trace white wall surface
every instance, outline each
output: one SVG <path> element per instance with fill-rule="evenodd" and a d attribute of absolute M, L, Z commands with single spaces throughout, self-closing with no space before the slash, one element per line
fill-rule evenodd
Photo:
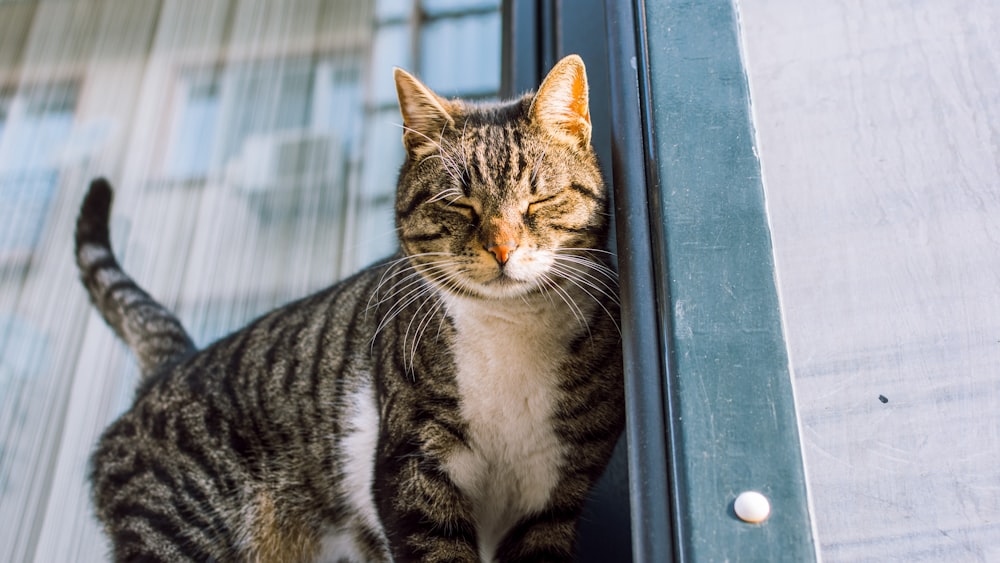
<path fill-rule="evenodd" d="M 816 525 L 824 561 L 1000 561 L 1000 4 L 994 0 L 810 0 L 739 0 L 743 39 L 785 320 Z"/>

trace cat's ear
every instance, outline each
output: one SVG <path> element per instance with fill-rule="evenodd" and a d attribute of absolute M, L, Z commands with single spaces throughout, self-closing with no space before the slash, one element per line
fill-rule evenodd
<path fill-rule="evenodd" d="M 412 75 L 399 68 L 394 68 L 394 76 L 398 99 L 404 127 L 403 144 L 411 156 L 416 157 L 438 151 L 438 141 L 444 129 L 455 124 L 450 112 L 452 104 L 437 95 Z"/>
<path fill-rule="evenodd" d="M 551 134 L 573 144 L 588 145 L 591 137 L 591 124 L 589 111 L 588 88 L 585 66 L 581 58 L 574 54 L 565 57 L 554 66 L 540 86 L 531 104 L 530 113 L 532 120 L 540 125 Z"/>

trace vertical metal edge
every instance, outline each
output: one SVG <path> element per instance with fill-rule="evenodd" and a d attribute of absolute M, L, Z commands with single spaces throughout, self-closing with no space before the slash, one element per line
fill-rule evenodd
<path fill-rule="evenodd" d="M 503 0 L 501 7 L 502 34 L 501 39 L 501 77 L 500 98 L 511 98 L 538 87 L 547 72 L 557 61 L 561 30 L 559 17 L 562 6 L 560 0 Z"/>
<path fill-rule="evenodd" d="M 661 362 L 661 386 L 658 397 L 663 403 L 663 432 L 666 438 L 667 475 L 663 478 L 670 487 L 665 500 L 673 532 L 672 543 L 673 560 L 680 563 L 688 560 L 687 514 L 684 508 L 689 491 L 686 485 L 683 440 L 676 374 L 675 355 L 671 336 L 673 320 L 667 253 L 667 236 L 662 208 L 659 203 L 662 199 L 657 134 L 653 112 L 653 99 L 646 4 L 645 0 L 632 0 L 635 33 L 634 44 L 638 83 L 638 105 L 640 113 L 640 130 L 643 141 L 643 162 L 646 179 L 645 194 L 649 217 L 651 264 L 653 271 L 654 309 L 657 315 L 657 326 L 653 328 L 659 339 L 658 357 Z"/>
<path fill-rule="evenodd" d="M 501 74 L 500 97 L 507 99 L 512 98 L 526 91 L 536 88 L 540 76 L 539 55 L 542 29 L 537 6 L 533 0 L 503 0 L 501 8 Z"/>
<path fill-rule="evenodd" d="M 634 0 L 639 106 L 642 118 L 651 257 L 661 359 L 662 390 L 675 560 L 816 561 L 817 554 L 808 503 L 799 432 L 774 274 L 774 264 L 759 164 L 753 150 L 753 126 L 735 8 L 731 0 L 668 0 L 656 3 Z M 772 517 L 760 525 L 738 521 L 731 504 L 737 493 L 754 486 L 763 489 L 772 500 Z M 719 288 L 727 283 L 735 290 L 731 298 Z"/>
<path fill-rule="evenodd" d="M 750 90 L 746 56 L 747 50 L 745 37 L 743 33 L 743 23 L 740 8 L 740 0 L 730 0 L 734 12 L 739 54 L 743 71 L 743 79 L 746 85 L 752 141 L 755 148 L 754 153 L 759 157 L 759 152 L 755 149 L 758 145 L 758 139 L 756 125 L 756 113 L 753 102 L 752 94 Z M 816 520 L 813 509 L 814 505 L 812 490 L 808 477 L 809 473 L 804 448 L 800 448 L 799 456 L 805 477 L 804 481 L 806 510 L 809 517 L 809 527 L 812 538 L 813 548 L 813 559 L 818 562 L 822 561 Z M 800 440 L 803 433 L 802 419 L 799 415 L 794 370 L 790 357 L 788 367 L 789 383 L 791 390 L 791 402 L 795 409 L 796 430 Z M 779 311 L 782 337 L 787 342 L 786 324 L 785 312 L 782 305 L 783 301 L 779 290 L 777 298 L 780 309 Z M 772 232 L 771 216 L 767 213 L 766 194 L 766 178 L 761 165 L 761 187 L 765 194 L 765 212 L 768 222 L 767 226 L 768 234 Z M 776 288 L 780 288 L 779 279 L 775 268 L 774 283 Z M 773 249 L 773 239 L 769 238 Z"/>
<path fill-rule="evenodd" d="M 539 74 L 537 78 L 539 83 L 558 60 L 557 56 L 559 49 L 561 33 L 560 16 L 561 0 L 538 0 L 536 4 L 538 15 L 539 30 L 538 35 L 540 39 L 537 64 L 539 69 Z"/>
<path fill-rule="evenodd" d="M 668 467 L 668 430 L 664 401 L 665 366 L 661 362 L 660 320 L 657 314 L 656 276 L 653 265 L 654 245 L 647 188 L 646 157 L 648 150 L 640 108 L 644 66 L 638 53 L 640 38 L 632 2 L 604 1 L 607 30 L 611 103 L 611 155 L 622 313 L 622 332 L 627 414 L 626 430 L 630 484 L 633 560 L 643 562 L 668 562 L 674 560 L 675 528 L 672 524 L 670 505 L 672 481 Z"/>

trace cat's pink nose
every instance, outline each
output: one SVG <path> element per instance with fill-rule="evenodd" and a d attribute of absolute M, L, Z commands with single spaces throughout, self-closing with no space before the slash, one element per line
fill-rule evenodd
<path fill-rule="evenodd" d="M 517 248 L 516 242 L 512 240 L 487 247 L 487 250 L 493 254 L 500 265 L 505 265 L 507 262 L 511 253 Z"/>

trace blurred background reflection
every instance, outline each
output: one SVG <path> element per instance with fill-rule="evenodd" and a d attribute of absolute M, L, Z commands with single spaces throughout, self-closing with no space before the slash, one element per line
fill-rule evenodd
<path fill-rule="evenodd" d="M 157 298 L 177 312 L 199 344 L 204 344 L 277 305 L 324 286 L 393 251 L 392 199 L 402 151 L 391 69 L 398 65 L 414 72 L 442 95 L 484 99 L 496 97 L 500 74 L 500 0 L 295 0 L 128 0 L 0 1 L 0 522 L 0 561 L 95 561 L 105 559 L 106 545 L 91 515 L 84 478 L 87 456 L 100 430 L 130 402 L 137 374 L 134 362 L 90 310 L 78 281 L 71 253 L 72 222 L 89 179 L 106 175 L 117 188 L 112 240 L 126 269 Z"/>

